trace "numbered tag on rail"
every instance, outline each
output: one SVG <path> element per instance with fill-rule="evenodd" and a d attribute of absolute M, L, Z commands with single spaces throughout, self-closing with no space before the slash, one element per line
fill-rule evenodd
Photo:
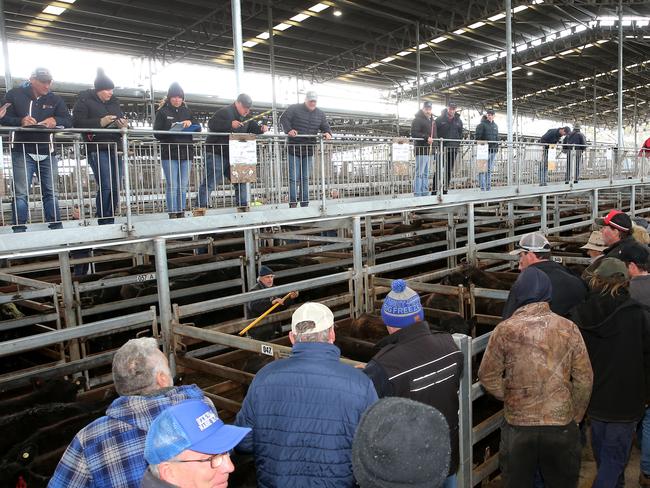
<path fill-rule="evenodd" d="M 272 346 L 267 344 L 262 344 L 261 347 L 261 353 L 266 355 L 273 356 L 274 356 L 274 351 Z"/>

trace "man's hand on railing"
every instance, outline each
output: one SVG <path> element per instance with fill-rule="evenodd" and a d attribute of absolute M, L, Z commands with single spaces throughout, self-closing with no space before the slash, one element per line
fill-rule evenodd
<path fill-rule="evenodd" d="M 39 122 L 38 121 L 38 125 L 42 125 L 46 127 L 51 129 L 56 127 L 56 119 L 53 117 L 49 117 L 45 119 Z"/>
<path fill-rule="evenodd" d="M 332 134 L 327 132 L 325 133 L 324 134 L 324 138 L 327 140 L 331 140 L 332 138 Z"/>
<path fill-rule="evenodd" d="M 118 118 L 114 115 L 107 115 L 101 118 L 100 119 L 100 124 L 101 128 L 106 127 L 116 120 Z"/>
<path fill-rule="evenodd" d="M 37 120 L 30 116 L 25 116 L 21 121 L 21 126 L 23 127 L 35 125 L 37 124 Z"/>
<path fill-rule="evenodd" d="M 237 120 L 233 120 L 231 124 L 232 129 L 238 129 L 242 127 L 243 126 L 242 122 L 241 122 Z"/>
<path fill-rule="evenodd" d="M 296 137 L 298 133 L 295 129 L 292 129 L 286 134 L 290 137 Z"/>
<path fill-rule="evenodd" d="M 128 119 L 124 118 L 120 118 L 115 121 L 116 126 L 121 129 L 123 128 L 127 128 L 128 126 Z"/>
<path fill-rule="evenodd" d="M 269 129 L 268 125 L 262 125 L 260 126 L 262 133 L 266 133 Z"/>

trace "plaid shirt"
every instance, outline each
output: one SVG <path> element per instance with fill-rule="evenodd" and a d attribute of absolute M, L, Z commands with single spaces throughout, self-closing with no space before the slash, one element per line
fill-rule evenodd
<path fill-rule="evenodd" d="M 207 399 L 196 385 L 190 385 L 171 388 L 155 395 L 143 396 L 123 396 L 116 399 L 108 408 L 105 416 L 94 421 L 79 432 L 65 451 L 47 488 L 75 488 L 102 487 L 138 488 L 147 466 L 144 456 L 144 447 L 147 431 L 153 419 L 168 407 L 189 399 L 202 399 L 213 408 L 211 401 Z"/>

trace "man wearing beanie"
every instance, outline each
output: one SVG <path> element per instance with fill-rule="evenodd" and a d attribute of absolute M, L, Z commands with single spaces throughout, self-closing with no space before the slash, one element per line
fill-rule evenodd
<path fill-rule="evenodd" d="M 223 183 L 225 178 L 230 178 L 229 145 L 229 133 L 247 134 L 261 134 L 268 131 L 268 126 L 259 124 L 254 120 L 245 120 L 249 116 L 253 101 L 249 95 L 241 93 L 234 103 L 216 111 L 208 123 L 210 133 L 223 133 L 227 135 L 209 135 L 206 140 L 205 150 L 206 154 L 205 159 L 206 172 L 202 177 L 202 182 L 199 189 L 198 200 L 198 207 L 206 209 L 209 205 L 210 195 L 213 190 Z M 241 208 L 248 208 L 248 196 L 247 183 L 233 183 L 235 194 L 234 205 Z"/>
<path fill-rule="evenodd" d="M 121 135 L 117 130 L 111 133 L 101 132 L 87 132 L 83 134 L 86 144 L 86 153 L 97 185 L 96 206 L 95 213 L 100 225 L 114 223 L 114 211 L 119 207 L 119 189 L 123 171 L 121 152 Z M 73 108 L 73 124 L 75 128 L 110 129 L 119 129 L 127 126 L 128 122 L 123 112 L 119 101 L 113 94 L 114 84 L 101 68 L 98 68 L 94 88 L 81 92 L 77 101 Z"/>
<path fill-rule="evenodd" d="M 442 486 L 446 488 L 455 488 L 459 460 L 458 435 L 458 391 L 463 368 L 463 356 L 448 332 L 432 332 L 425 318 L 418 294 L 408 287 L 404 280 L 395 280 L 392 284 L 391 291 L 385 299 L 380 313 L 390 335 L 382 340 L 376 346 L 381 349 L 366 366 L 364 372 L 371 378 L 380 398 L 391 396 L 408 398 L 434 407 L 443 414 L 449 426 L 451 445 L 451 458 L 447 478 Z"/>
<path fill-rule="evenodd" d="M 439 488 L 444 485 L 449 467 L 450 451 L 449 428 L 444 416 L 436 409 L 423 403 L 403 398 L 389 397 L 380 400 L 366 411 L 357 429 L 353 443 L 352 457 L 354 474 L 360 488 Z"/>
<path fill-rule="evenodd" d="M 593 374 L 585 345 L 579 330 L 572 322 L 552 312 L 549 307 L 552 291 L 550 278 L 542 271 L 534 267 L 528 267 L 520 275 L 511 292 L 517 297 L 516 309 L 511 317 L 497 325 L 491 336 L 477 375 L 486 391 L 504 402 L 505 422 L 501 429 L 501 441 L 499 456 L 504 488 L 532 487 L 536 474 L 540 471 L 546 487 L 577 487 L 580 468 L 581 445 L 578 424 L 582 419 L 589 401 L 593 379 Z"/>
<path fill-rule="evenodd" d="M 352 443 L 355 431 L 363 413 L 378 399 L 371 381 L 360 371 L 340 361 L 340 350 L 335 346 L 334 317 L 331 309 L 319 303 L 309 302 L 300 306 L 293 314 L 289 338 L 293 345 L 291 357 L 270 363 L 255 375 L 236 419 L 236 425 L 251 428 L 253 432 L 245 437 L 237 449 L 255 454 L 258 488 L 353 488 L 355 484 L 352 468 Z"/>

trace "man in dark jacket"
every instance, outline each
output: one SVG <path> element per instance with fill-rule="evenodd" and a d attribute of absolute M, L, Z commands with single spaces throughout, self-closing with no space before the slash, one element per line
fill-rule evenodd
<path fill-rule="evenodd" d="M 573 163 L 575 170 L 574 172 L 575 176 L 574 183 L 577 183 L 579 179 L 580 169 L 583 159 L 583 155 L 587 145 L 587 142 L 585 136 L 581 131 L 581 124 L 575 123 L 572 131 L 565 137 L 563 150 L 567 155 L 567 162 L 565 183 L 569 183 L 571 178 L 570 170 Z"/>
<path fill-rule="evenodd" d="M 96 202 L 96 214 L 99 224 L 113 224 L 115 211 L 119 206 L 119 189 L 123 171 L 121 137 L 120 133 L 87 132 L 82 135 L 86 141 L 86 152 L 97 187 Z M 114 85 L 111 79 L 107 77 L 103 70 L 99 67 L 94 84 L 94 88 L 80 93 L 79 97 L 73 109 L 73 125 L 77 128 L 105 128 L 118 129 L 126 127 L 128 123 L 120 105 L 120 101 L 113 95 Z"/>
<path fill-rule="evenodd" d="M 440 116 L 436 119 L 437 136 L 442 139 L 446 139 L 443 144 L 443 159 L 446 170 L 446 176 L 444 192 L 448 190 L 451 179 L 451 175 L 459 152 L 460 144 L 463 134 L 463 125 L 456 103 L 451 102 L 442 112 Z"/>
<path fill-rule="evenodd" d="M 547 186 L 548 162 L 548 157 L 549 145 L 558 144 L 561 138 L 569 134 L 570 130 L 568 126 L 557 128 L 558 129 L 550 129 L 541 137 L 539 142 L 543 145 L 542 160 L 540 168 L 540 186 Z"/>
<path fill-rule="evenodd" d="M 256 374 L 236 419 L 236 425 L 252 428 L 252 432 L 238 445 L 238 450 L 255 453 L 258 488 L 351 488 L 355 486 L 351 460 L 351 451 L 354 434 L 362 415 L 377 399 L 377 394 L 370 379 L 359 370 L 340 362 L 340 350 L 335 346 L 334 319 L 332 312 L 322 304 L 310 302 L 302 305 L 293 313 L 290 337 L 293 347 L 291 357 L 268 364 Z"/>
<path fill-rule="evenodd" d="M 416 163 L 413 190 L 415 196 L 426 196 L 430 195 L 429 188 L 429 174 L 431 169 L 434 169 L 434 181 L 433 186 L 435 195 L 435 168 L 431 168 L 432 164 L 437 155 L 433 145 L 433 141 L 436 137 L 436 126 L 435 121 L 432 116 L 432 103 L 429 101 L 425 101 L 421 110 L 417 112 L 411 126 L 411 137 L 414 138 L 415 158 Z"/>
<path fill-rule="evenodd" d="M 300 181 L 300 206 L 309 206 L 309 181 L 313 160 L 314 149 L 316 142 L 316 137 L 300 137 L 304 135 L 315 135 L 320 131 L 327 140 L 332 139 L 332 130 L 323 111 L 317 108 L 317 93 L 309 90 L 306 94 L 304 103 L 290 105 L 282 115 L 279 122 L 284 132 L 289 136 L 287 142 L 288 146 L 289 184 L 289 207 L 296 207 L 298 200 L 297 191 L 298 181 Z"/>
<path fill-rule="evenodd" d="M 521 272 L 531 266 L 543 271 L 549 278 L 552 284 L 552 296 L 550 305 L 551 311 L 561 316 L 566 317 L 571 308 L 582 302 L 586 296 L 588 290 L 586 285 L 581 278 L 575 275 L 564 266 L 551 260 L 551 247 L 545 236 L 540 233 L 530 233 L 521 237 L 517 249 L 511 252 L 510 254 L 519 256 L 519 268 Z M 502 314 L 504 319 L 509 318 L 517 308 L 518 298 L 515 293 L 511 290 Z"/>
<path fill-rule="evenodd" d="M 618 210 L 612 210 L 603 218 L 596 218 L 595 224 L 602 226 L 602 233 L 604 242 L 608 246 L 604 253 L 605 257 L 610 257 L 619 258 L 624 249 L 637 243 L 632 234 L 633 227 L 631 218 L 623 212 Z"/>
<path fill-rule="evenodd" d="M 491 174 L 498 149 L 499 134 L 498 133 L 498 126 L 494 121 L 495 111 L 489 108 L 476 128 L 475 137 L 476 141 L 488 141 L 488 153 L 487 172 L 479 172 L 479 184 L 482 191 L 489 191 L 491 188 Z"/>
<path fill-rule="evenodd" d="M 198 206 L 205 209 L 208 205 L 210 194 L 217 186 L 222 184 L 225 178 L 230 178 L 229 143 L 229 135 L 208 135 L 205 148 L 206 154 L 205 159 L 206 173 L 199 188 L 198 197 Z M 217 110 L 208 123 L 209 131 L 217 133 L 244 133 L 261 134 L 268 130 L 267 125 L 261 125 L 253 120 L 246 120 L 245 117 L 249 114 L 253 102 L 249 95 L 242 93 L 233 104 L 227 106 Z M 248 207 L 248 191 L 245 183 L 234 183 L 236 207 Z"/>
<path fill-rule="evenodd" d="M 11 152 L 13 179 L 13 198 L 12 211 L 14 232 L 24 232 L 29 215 L 29 197 L 33 176 L 37 175 L 40 183 L 45 221 L 52 223 L 49 228 L 61 228 L 60 214 L 55 188 L 58 176 L 58 163 L 52 142 L 53 134 L 46 129 L 71 126 L 71 118 L 62 98 L 50 91 L 53 75 L 45 68 L 37 68 L 31 75 L 28 82 L 7 92 L 4 103 L 12 104 L 7 108 L 5 116 L 0 120 L 1 125 L 15 127 L 40 128 L 36 131 L 16 131 Z"/>
<path fill-rule="evenodd" d="M 627 285 L 629 278 L 627 268 L 621 260 L 613 258 L 604 258 L 590 282 L 591 291 L 587 299 L 571 311 L 569 319 L 578 325 L 585 341 L 594 373 L 594 387 L 587 412 L 591 420 L 592 438 L 592 448 L 598 469 L 594 487 L 624 487 L 624 473 L 637 425 L 643 416 L 648 397 L 648 386 L 650 375 L 650 310 L 629 297 Z"/>
<path fill-rule="evenodd" d="M 380 313 L 390 335 L 382 340 L 376 345 L 380 350 L 367 365 L 364 371 L 372 380 L 379 397 L 396 396 L 407 398 L 427 404 L 439 410 L 445 417 L 449 426 L 451 447 L 451 456 L 448 477 L 442 488 L 455 488 L 459 460 L 458 431 L 458 391 L 463 369 L 463 356 L 448 332 L 432 333 L 425 319 L 418 294 L 406 286 L 404 280 L 394 280 L 391 286 L 391 292 L 386 296 Z"/>

